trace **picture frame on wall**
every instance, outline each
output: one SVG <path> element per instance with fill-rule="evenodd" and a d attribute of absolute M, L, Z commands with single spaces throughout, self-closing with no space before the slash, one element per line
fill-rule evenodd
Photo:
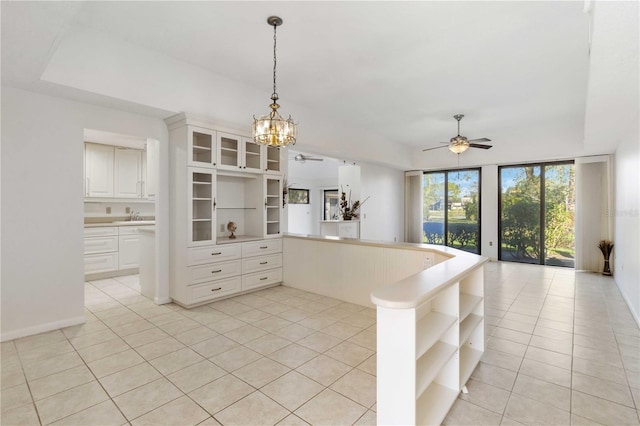
<path fill-rule="evenodd" d="M 310 204 L 309 189 L 303 189 L 289 188 L 288 193 L 288 204 Z"/>

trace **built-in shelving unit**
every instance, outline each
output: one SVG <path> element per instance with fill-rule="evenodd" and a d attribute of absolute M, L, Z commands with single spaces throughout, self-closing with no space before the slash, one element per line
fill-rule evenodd
<path fill-rule="evenodd" d="M 377 366 L 377 412 L 379 424 L 441 424 L 481 357 L 484 349 L 483 267 L 478 267 L 465 275 L 459 281 L 442 285 L 442 289 L 431 290 L 432 296 L 413 307 L 403 306 L 395 309 L 378 303 L 377 316 L 378 361 Z"/>
<path fill-rule="evenodd" d="M 282 281 L 281 243 L 270 238 L 280 237 L 282 179 L 279 162 L 280 152 L 254 143 L 252 139 L 237 133 L 233 129 L 219 128 L 207 118 L 179 114 L 165 120 L 169 128 L 170 170 L 170 216 L 171 248 L 170 281 L 171 299 L 187 308 L 241 292 L 276 284 Z M 259 243 L 258 251 L 244 255 L 255 242 Z M 230 221 L 236 225 L 233 240 L 228 227 Z M 264 246 L 270 248 L 269 252 L 260 249 Z"/>

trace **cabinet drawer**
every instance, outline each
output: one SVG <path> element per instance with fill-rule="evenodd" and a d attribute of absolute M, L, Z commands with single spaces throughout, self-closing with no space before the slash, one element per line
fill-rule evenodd
<path fill-rule="evenodd" d="M 141 229 L 154 229 L 154 225 L 148 225 L 144 226 L 126 226 L 118 227 L 118 234 L 121 235 L 137 235 L 140 228 Z"/>
<path fill-rule="evenodd" d="M 242 273 L 245 274 L 276 268 L 282 266 L 282 253 L 278 253 L 271 255 L 254 257 L 246 258 L 242 260 Z"/>
<path fill-rule="evenodd" d="M 241 255 L 241 244 L 229 244 L 227 245 L 222 245 L 193 248 L 188 249 L 188 264 L 191 265 L 206 264 L 214 262 L 225 261 L 236 259 L 239 259 Z"/>
<path fill-rule="evenodd" d="M 278 268 L 242 276 L 242 291 L 247 290 L 271 284 L 278 283 L 282 281 L 282 268 Z"/>
<path fill-rule="evenodd" d="M 87 254 L 105 253 L 114 252 L 118 252 L 118 236 L 114 235 L 114 236 L 87 238 L 84 239 L 84 253 Z"/>
<path fill-rule="evenodd" d="M 241 277 L 233 277 L 235 278 L 226 279 L 189 287 L 190 295 L 190 303 L 196 303 L 219 297 L 233 294 L 241 290 Z"/>
<path fill-rule="evenodd" d="M 84 237 L 97 237 L 104 236 L 117 235 L 118 231 L 117 227 L 93 227 L 89 228 L 84 228 Z"/>
<path fill-rule="evenodd" d="M 242 246 L 242 257 L 248 257 L 282 252 L 282 239 L 274 239 L 272 240 L 265 240 L 243 243 Z"/>
<path fill-rule="evenodd" d="M 203 282 L 240 275 L 241 273 L 241 260 L 234 260 L 236 261 L 223 262 L 219 262 L 206 265 L 188 268 L 189 272 L 189 284 L 193 284 Z"/>
<path fill-rule="evenodd" d="M 114 271 L 118 269 L 118 253 L 112 253 L 99 254 L 87 255 L 84 256 L 84 273 L 87 274 Z"/>

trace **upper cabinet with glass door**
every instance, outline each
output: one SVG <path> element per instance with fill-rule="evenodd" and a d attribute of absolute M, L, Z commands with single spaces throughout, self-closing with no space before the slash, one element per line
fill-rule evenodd
<path fill-rule="evenodd" d="M 215 131 L 203 128 L 192 126 L 188 126 L 187 130 L 188 134 L 188 165 L 198 167 L 212 168 L 216 166 L 217 162 L 217 134 Z"/>
<path fill-rule="evenodd" d="M 265 156 L 264 154 L 265 162 L 263 167 L 264 173 L 275 174 L 282 174 L 281 149 L 278 147 L 265 146 Z"/>
<path fill-rule="evenodd" d="M 219 159 L 217 168 L 223 170 L 228 170 L 254 172 L 259 173 L 261 170 L 263 153 L 264 153 L 263 147 L 253 142 L 251 139 L 236 135 L 218 132 L 217 136 L 218 154 Z"/>

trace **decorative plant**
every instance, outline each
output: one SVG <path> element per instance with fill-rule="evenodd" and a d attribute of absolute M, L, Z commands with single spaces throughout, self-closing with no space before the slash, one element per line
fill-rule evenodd
<path fill-rule="evenodd" d="M 287 178 L 285 176 L 283 179 L 282 189 L 283 193 L 283 198 L 282 203 L 283 201 L 283 207 L 285 207 L 288 197 L 289 188 L 290 189 L 296 183 L 292 184 L 288 184 Z"/>
<path fill-rule="evenodd" d="M 370 197 L 367 197 L 362 203 L 358 200 L 354 201 L 352 205 L 351 200 L 351 190 L 349 194 L 349 198 L 347 201 L 346 193 L 342 190 L 339 206 L 340 213 L 343 220 L 359 219 L 359 210 L 362 206 Z"/>
<path fill-rule="evenodd" d="M 610 268 L 609 261 L 612 250 L 614 246 L 612 241 L 605 240 L 601 240 L 598 245 L 598 247 L 602 253 L 604 258 L 604 264 L 603 275 L 612 275 Z"/>

